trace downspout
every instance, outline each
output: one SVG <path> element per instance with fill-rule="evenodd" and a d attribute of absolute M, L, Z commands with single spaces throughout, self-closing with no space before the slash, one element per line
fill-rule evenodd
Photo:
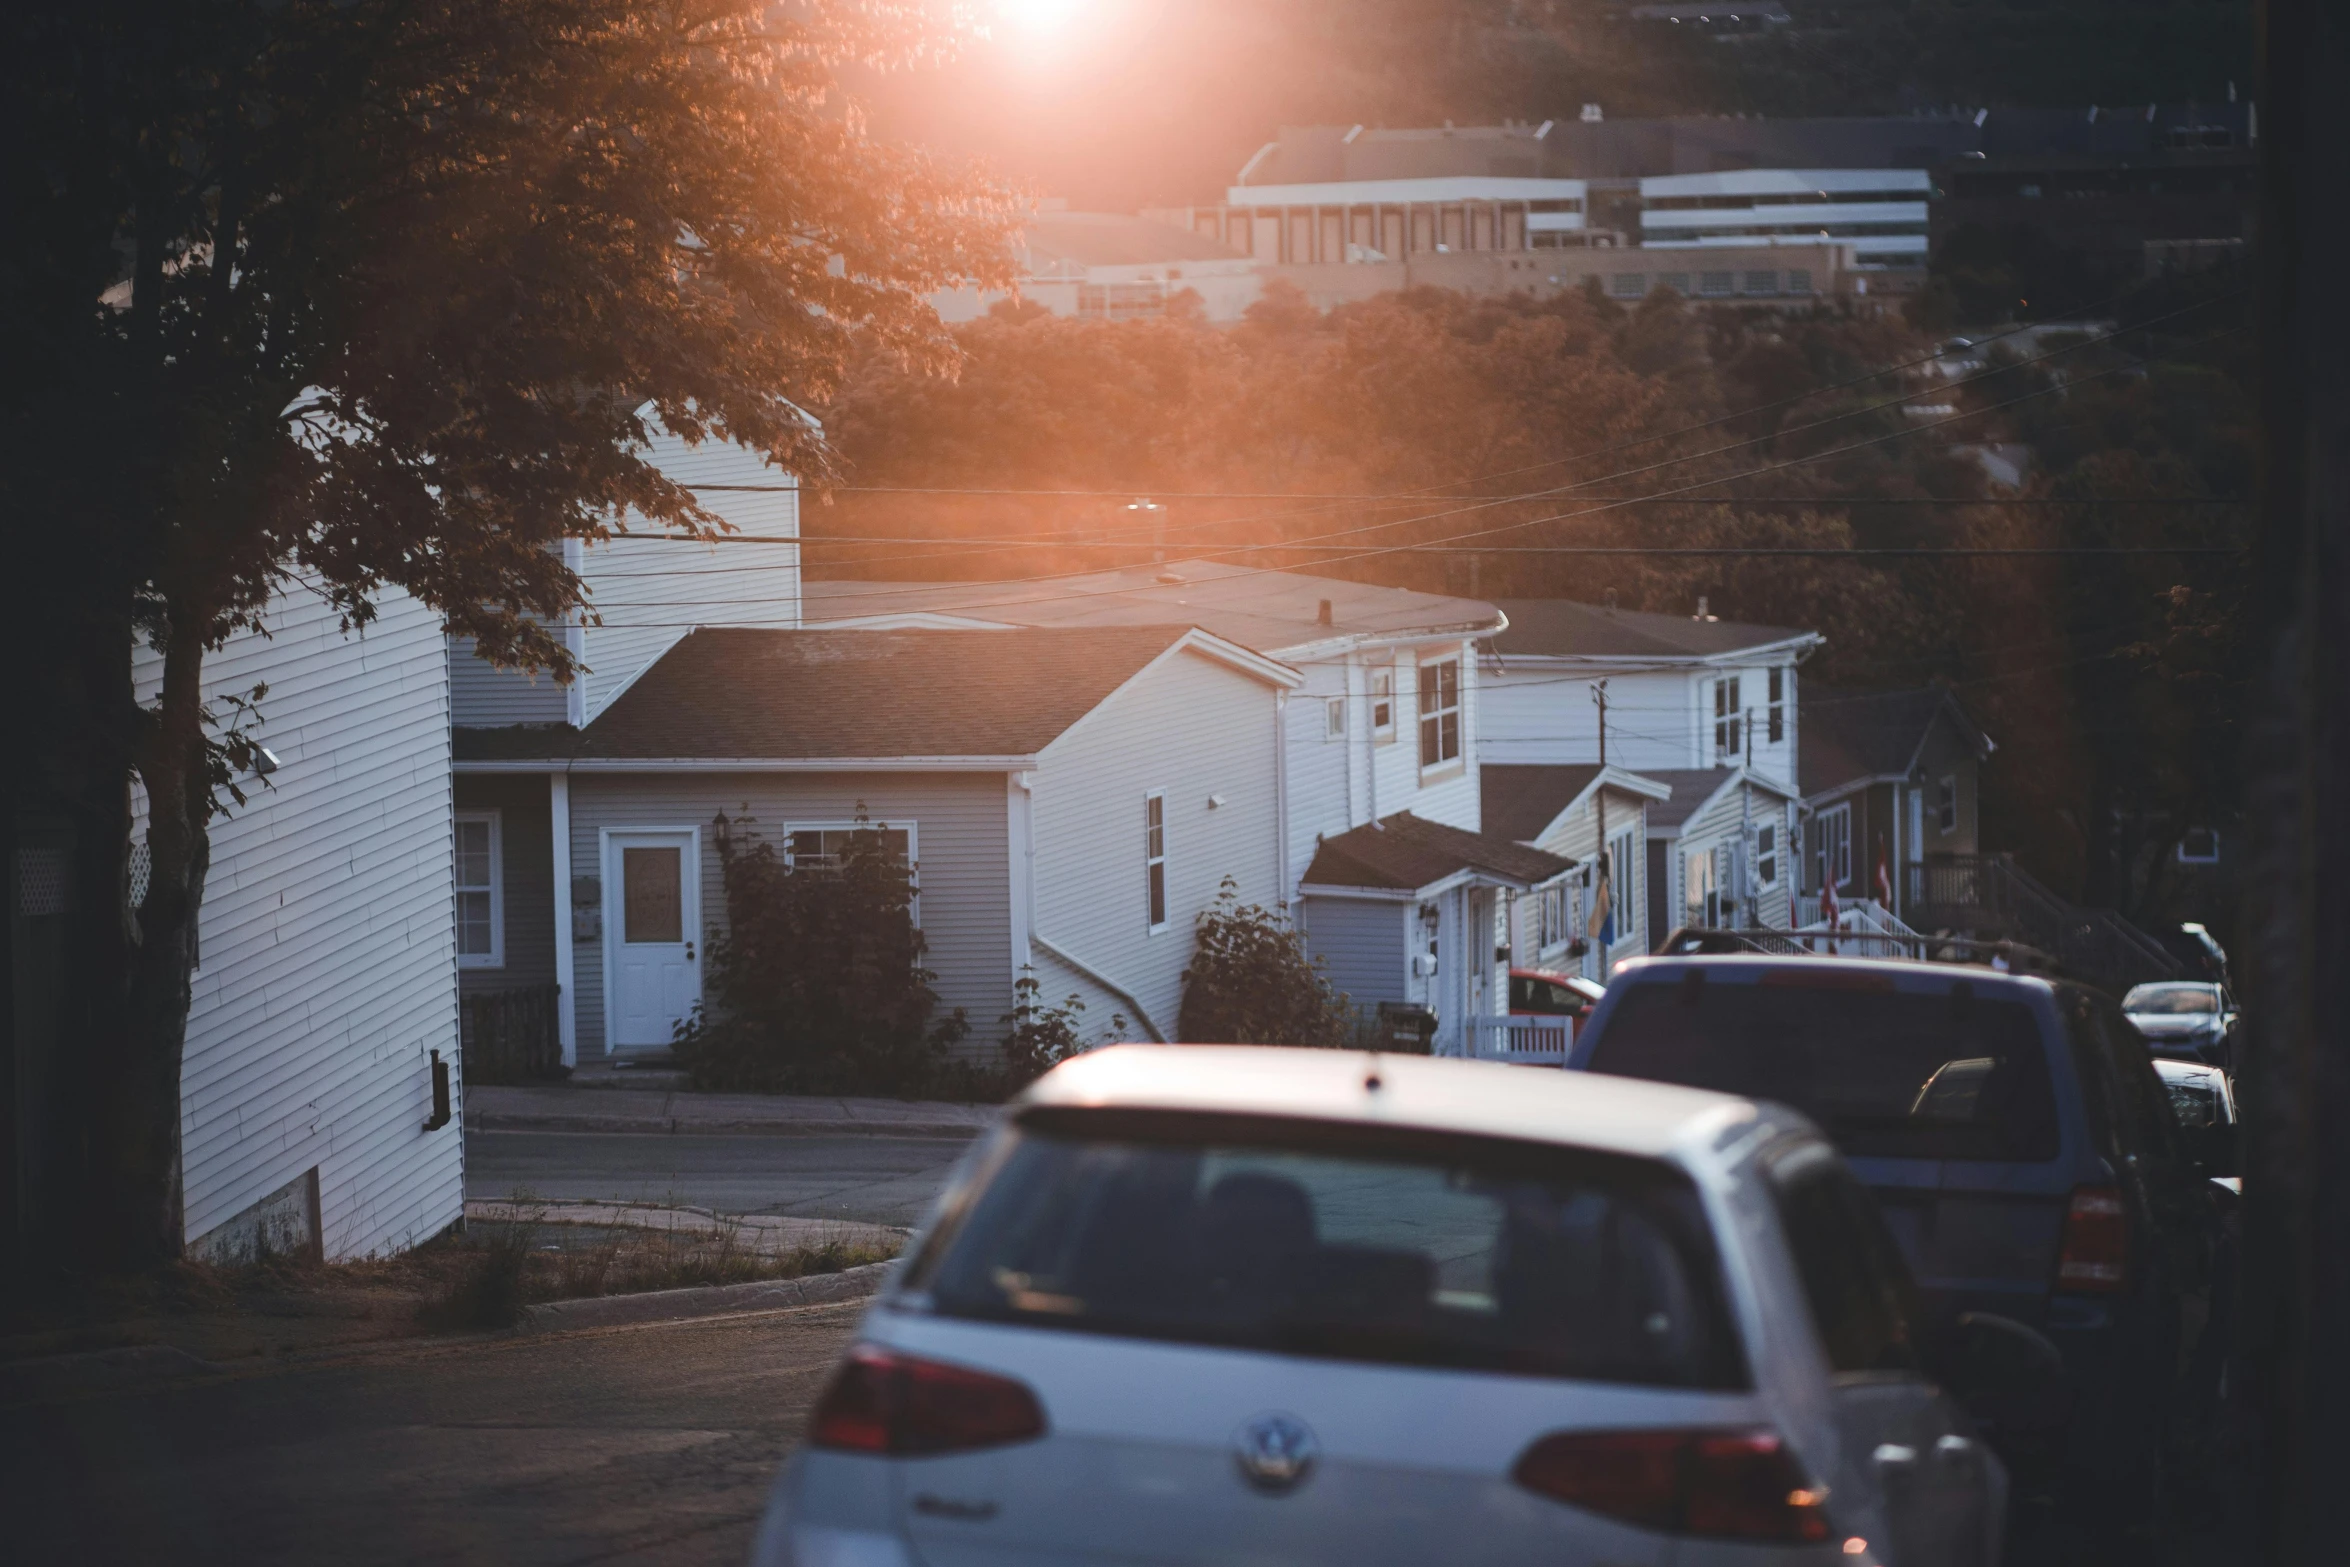
<path fill-rule="evenodd" d="M 1287 790 L 1287 690 L 1276 687 L 1274 694 L 1273 750 L 1277 888 L 1282 911 L 1287 912 L 1295 901 L 1295 887 L 1291 878 L 1290 846 L 1289 841 L 1290 817 Z"/>
<path fill-rule="evenodd" d="M 558 989 L 558 1028 L 561 1063 L 567 1068 L 576 1067 L 578 1059 L 577 1003 L 574 948 L 572 868 L 570 834 L 569 767 L 548 776 L 552 847 L 554 950 Z"/>

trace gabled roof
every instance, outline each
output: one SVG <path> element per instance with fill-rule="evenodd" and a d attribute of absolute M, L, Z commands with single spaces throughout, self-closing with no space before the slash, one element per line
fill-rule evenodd
<path fill-rule="evenodd" d="M 681 639 L 582 732 L 549 726 L 524 737 L 501 731 L 459 731 L 458 760 L 504 760 L 536 741 L 541 757 L 577 761 L 1005 759 L 1034 756 L 1155 660 L 1185 646 L 1278 685 L 1295 684 L 1295 673 L 1192 627 L 1025 628 L 1008 631 L 796 631 L 702 628 Z"/>
<path fill-rule="evenodd" d="M 1509 628 L 1490 638 L 1490 645 L 1499 655 L 1653 659 L 1703 659 L 1786 644 L 1810 646 L 1825 640 L 1817 633 L 1800 629 L 1618 609 L 1566 599 L 1502 599 L 1494 602 L 1509 619 Z"/>
<path fill-rule="evenodd" d="M 1717 767 L 1696 770 L 1652 769 L 1641 775 L 1668 786 L 1672 792 L 1668 801 L 1648 807 L 1647 825 L 1652 833 L 1669 837 L 1734 782 L 1742 780 L 1764 791 L 1788 799 L 1796 798 L 1792 791 L 1760 775 L 1739 768 Z"/>
<path fill-rule="evenodd" d="M 1502 625 L 1491 603 L 1292 572 L 1271 571 L 1218 562 L 1190 560 L 1036 581 L 807 581 L 803 589 L 803 615 L 809 625 L 893 619 L 914 615 L 949 615 L 1013 625 L 1066 626 L 1196 625 L 1241 645 L 1276 657 L 1325 646 L 1334 650 L 1356 641 L 1430 636 L 1483 634 Z M 1332 608 L 1329 622 L 1320 618 L 1324 602 Z"/>
<path fill-rule="evenodd" d="M 1562 814 L 1576 806 L 1605 775 L 1609 786 L 1659 802 L 1669 799 L 1673 790 L 1650 776 L 1595 764 L 1505 765 L 1487 763 L 1480 766 L 1481 818 L 1486 831 L 1517 841 L 1532 843 Z"/>
<path fill-rule="evenodd" d="M 1321 841 L 1303 879 L 1304 885 L 1416 892 L 1463 874 L 1525 888 L 1549 880 L 1572 868 L 1573 862 L 1489 832 L 1471 832 L 1401 812 Z"/>
<path fill-rule="evenodd" d="M 1800 774 L 1802 791 L 1807 798 L 1869 780 L 1908 777 L 1935 723 L 1946 719 L 1979 755 L 1988 755 L 1992 744 L 1948 691 L 1938 687 L 1867 693 L 1842 692 L 1809 684 L 1802 694 Z"/>

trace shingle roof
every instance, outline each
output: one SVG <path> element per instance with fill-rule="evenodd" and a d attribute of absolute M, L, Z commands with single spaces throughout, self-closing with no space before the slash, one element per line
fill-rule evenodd
<path fill-rule="evenodd" d="M 1738 770 L 1726 766 L 1707 769 L 1643 769 L 1641 776 L 1669 787 L 1672 791 L 1669 800 L 1651 803 L 1648 808 L 1647 823 L 1652 830 L 1676 829 L 1704 806 Z M 1763 776 L 1747 773 L 1744 777 L 1755 787 L 1791 798 L 1788 790 Z"/>
<path fill-rule="evenodd" d="M 1435 823 L 1404 811 L 1321 841 L 1304 878 L 1305 884 L 1413 891 L 1467 870 L 1523 885 L 1537 884 L 1572 868 L 1571 861 L 1488 832 L 1475 832 Z"/>
<path fill-rule="evenodd" d="M 757 760 L 1026 756 L 1041 750 L 1151 661 L 1191 632 L 1186 626 L 994 630 L 990 631 L 801 631 L 702 628 L 681 639 L 563 750 L 561 729 L 537 731 L 557 748 L 539 754 L 586 759 L 729 759 Z M 513 746 L 513 738 L 478 731 L 466 748 Z"/>
<path fill-rule="evenodd" d="M 1816 639 L 1818 634 L 1799 629 L 1617 609 L 1565 599 L 1505 599 L 1494 601 L 1510 620 L 1509 628 L 1490 639 L 1495 650 L 1503 655 L 1609 657 L 1704 657 L 1795 640 Z"/>
<path fill-rule="evenodd" d="M 1596 764 L 1532 765 L 1482 764 L 1480 768 L 1481 819 L 1487 832 L 1515 841 L 1531 841 L 1596 779 L 1602 769 Z"/>
<path fill-rule="evenodd" d="M 1593 764 L 1485 764 L 1480 766 L 1481 818 L 1486 831 L 1520 842 L 1530 842 L 1564 810 L 1587 791 L 1604 770 L 1612 775 L 1610 787 L 1650 797 L 1655 791 L 1642 789 L 1641 784 L 1660 782 L 1655 774 Z M 1648 799 L 1648 808 L 1654 810 L 1661 801 Z"/>
<path fill-rule="evenodd" d="M 1180 623 L 1194 625 L 1268 655 L 1351 636 L 1455 632 L 1464 636 L 1489 630 L 1499 619 L 1493 604 L 1294 572 L 1267 571 L 1218 562 L 1182 561 L 1046 581 L 974 582 L 808 581 L 803 588 L 803 614 L 810 624 L 858 618 L 920 614 L 956 615 L 1009 625 L 1126 625 Z M 1333 608 L 1329 624 L 1318 619 L 1324 600 Z"/>
<path fill-rule="evenodd" d="M 1814 685 L 1805 687 L 1802 698 L 1801 787 L 1808 797 L 1859 779 L 1905 775 L 1936 718 L 1947 714 L 1970 742 L 1982 749 L 1982 735 L 1948 691 L 1936 687 L 1869 693 L 1839 692 Z"/>

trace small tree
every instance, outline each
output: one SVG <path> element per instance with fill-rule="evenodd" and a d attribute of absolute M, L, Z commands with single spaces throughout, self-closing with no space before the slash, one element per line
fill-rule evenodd
<path fill-rule="evenodd" d="M 793 865 L 748 829 L 748 818 L 722 822 L 720 841 L 729 928 L 710 939 L 708 969 L 713 1006 L 680 1029 L 676 1050 L 696 1087 L 780 1092 L 925 1092 L 942 1076 L 947 1048 L 968 1031 L 959 1009 L 941 1018 L 911 908 L 914 891 L 908 867 L 859 809 L 858 826 L 832 863 Z"/>
<path fill-rule="evenodd" d="M 1327 1047 L 1342 1047 L 1350 1037 L 1351 1017 L 1347 997 L 1330 986 L 1321 963 L 1307 954 L 1303 938 L 1284 918 L 1260 906 L 1239 904 L 1235 880 L 1225 877 L 1216 904 L 1200 915 L 1178 1020 L 1178 1036 L 1186 1041 Z"/>
<path fill-rule="evenodd" d="M 1003 1080 L 999 1086 L 1007 1095 L 1046 1073 L 1054 1066 L 1102 1041 L 1088 1041 L 1083 1035 L 1081 1018 L 1086 1009 L 1081 997 L 1073 993 L 1055 1007 L 1041 1003 L 1041 986 L 1031 966 L 1024 965 L 1016 983 L 1013 1009 L 1000 1020 L 1008 1031 L 1002 1042 Z M 1106 1037 L 1114 1038 L 1126 1032 L 1129 1024 L 1122 1014 L 1112 1013 Z"/>

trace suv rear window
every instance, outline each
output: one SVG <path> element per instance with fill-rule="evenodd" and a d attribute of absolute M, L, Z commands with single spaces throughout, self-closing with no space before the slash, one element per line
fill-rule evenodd
<path fill-rule="evenodd" d="M 1724 1309 L 1714 1248 L 1695 1189 L 1675 1168 L 1655 1161 L 1504 1140 L 1254 1116 L 1038 1108 L 1009 1128 L 910 1269 L 906 1284 L 942 1315 L 1341 1359 L 1679 1387 L 1743 1387 L 1744 1374 Z"/>
<path fill-rule="evenodd" d="M 2050 1076 L 2036 1017 L 2022 1002 L 1980 1000 L 1963 991 L 1936 994 L 1778 983 L 1652 981 L 1631 986 L 1608 1017 L 1586 1064 L 1590 1070 L 1777 1101 L 1801 1110 L 1853 1156 L 2043 1162 L 2058 1156 L 2059 1135 Z"/>

